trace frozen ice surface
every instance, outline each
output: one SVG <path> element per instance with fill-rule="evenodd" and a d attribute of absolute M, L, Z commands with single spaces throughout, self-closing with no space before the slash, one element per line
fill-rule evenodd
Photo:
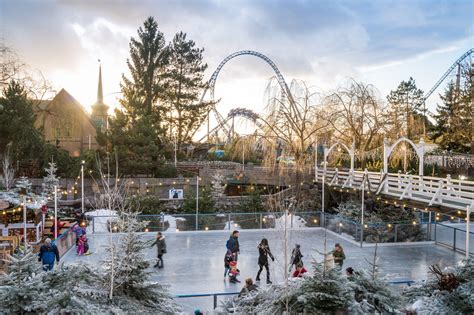
<path fill-rule="evenodd" d="M 241 290 L 242 284 L 232 284 L 224 280 L 224 255 L 226 250 L 225 245 L 230 233 L 229 231 L 206 231 L 201 232 L 189 232 L 165 233 L 167 245 L 167 252 L 164 256 L 164 269 L 152 269 L 154 280 L 169 285 L 169 289 L 172 294 L 187 294 L 225 292 L 235 292 Z M 379 270 L 382 275 L 386 275 L 391 279 L 426 279 L 428 275 L 428 267 L 432 264 L 436 263 L 443 267 L 453 265 L 462 258 L 462 255 L 440 246 L 423 244 L 425 245 L 413 245 L 378 247 L 379 265 Z M 258 269 L 257 261 L 258 255 L 257 246 L 262 237 L 268 238 L 271 249 L 276 259 L 274 263 L 270 261 L 271 281 L 276 282 L 282 282 L 284 278 L 285 263 L 284 258 L 284 231 L 272 229 L 265 230 L 241 230 L 239 239 L 241 251 L 239 256 L 238 267 L 241 272 L 240 279 L 243 283 L 246 278 L 251 276 L 254 280 Z M 322 256 L 313 249 L 323 252 L 324 246 L 324 230 L 317 228 L 308 228 L 288 231 L 289 236 L 288 247 L 288 260 L 295 243 L 300 244 L 305 265 L 309 266 L 312 260 L 322 261 Z M 328 250 L 333 249 L 335 243 L 340 243 L 344 248 L 347 258 L 344 263 L 344 267 L 351 266 L 356 269 L 370 267 L 366 259 L 372 262 L 374 247 L 360 248 L 332 234 L 327 233 L 327 244 Z M 63 259 L 65 264 L 81 262 L 100 266 L 98 262 L 105 257 L 104 246 L 109 242 L 109 234 L 88 234 L 92 255 L 87 256 L 77 256 L 74 250 L 70 250 Z M 178 299 L 177 301 L 185 306 L 185 310 L 190 312 L 198 306 L 203 310 L 212 309 L 212 297 L 189 299 Z M 156 246 L 146 253 L 146 258 L 154 261 L 156 254 Z M 155 239 L 155 233 L 142 233 L 146 239 Z M 263 286 L 265 278 L 265 271 L 261 276 Z M 114 234 L 114 238 L 120 237 L 120 234 Z"/>

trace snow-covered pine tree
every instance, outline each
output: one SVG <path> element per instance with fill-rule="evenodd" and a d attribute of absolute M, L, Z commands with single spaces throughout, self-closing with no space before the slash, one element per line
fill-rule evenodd
<path fill-rule="evenodd" d="M 29 303 L 37 297 L 39 292 L 42 288 L 41 283 L 34 282 L 34 278 L 41 277 L 42 271 L 42 267 L 38 260 L 37 255 L 33 253 L 32 247 L 27 247 L 26 249 L 10 256 L 5 262 L 7 265 L 7 269 L 6 273 L 0 275 L 0 302 L 0 314 L 12 314 L 23 313 L 29 311 Z"/>
<path fill-rule="evenodd" d="M 32 184 L 27 177 L 23 176 L 21 177 L 20 177 L 16 183 L 16 189 L 19 194 L 21 194 L 25 195 L 31 192 L 31 188 Z"/>
<path fill-rule="evenodd" d="M 45 169 L 46 175 L 43 179 L 42 188 L 43 186 L 43 194 L 47 196 L 49 196 L 53 195 L 54 191 L 54 185 L 58 186 L 59 182 L 59 177 L 56 176 L 57 168 L 56 163 L 52 162 L 48 162 L 49 167 Z"/>
<path fill-rule="evenodd" d="M 148 222 L 139 222 L 137 218 L 137 213 L 127 212 L 122 212 L 118 222 L 120 231 L 124 231 L 125 234 L 119 239 L 117 247 L 113 244 L 108 249 L 109 257 L 103 262 L 106 270 L 105 283 L 111 293 L 111 302 L 123 311 L 139 313 L 144 312 L 150 312 L 164 314 L 174 314 L 180 311 L 180 309 L 165 288 L 158 283 L 150 280 L 150 272 L 147 270 L 150 264 L 144 257 L 144 250 L 149 248 L 150 242 L 143 240 L 142 235 L 136 232 L 144 230 Z"/>
<path fill-rule="evenodd" d="M 443 279 L 434 277 L 424 282 L 420 282 L 407 288 L 401 293 L 406 306 L 406 310 L 420 314 L 474 314 L 474 261 L 470 259 L 461 262 L 453 268 L 448 268 L 444 272 L 445 277 L 450 273 L 455 277 L 457 284 L 447 290 L 442 284 Z"/>
<path fill-rule="evenodd" d="M 25 281 L 33 277 L 42 271 L 42 267 L 38 260 L 37 254 L 34 254 L 32 247 L 27 246 L 24 250 L 20 250 L 7 258 L 5 262 L 7 266 L 7 273 L 0 276 L 0 283 L 20 283 Z"/>

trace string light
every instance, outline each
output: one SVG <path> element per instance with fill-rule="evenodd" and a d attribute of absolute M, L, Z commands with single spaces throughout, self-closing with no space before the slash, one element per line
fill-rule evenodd
<path fill-rule="evenodd" d="M 367 228 L 369 226 L 366 224 L 364 224 L 364 228 Z"/>
<path fill-rule="evenodd" d="M 205 230 L 208 231 L 210 229 L 207 227 L 205 227 Z"/>
<path fill-rule="evenodd" d="M 149 229 L 147 228 L 145 228 L 145 232 L 149 232 Z"/>
<path fill-rule="evenodd" d="M 387 225 L 389 229 L 390 228 L 393 226 L 390 224 Z"/>

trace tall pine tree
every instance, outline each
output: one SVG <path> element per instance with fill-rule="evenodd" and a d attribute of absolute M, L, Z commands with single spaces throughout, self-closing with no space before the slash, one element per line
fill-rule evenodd
<path fill-rule="evenodd" d="M 423 118 L 420 118 L 420 113 L 424 114 L 424 108 L 423 91 L 417 88 L 415 81 L 411 76 L 407 82 L 403 81 L 400 83 L 396 90 L 390 92 L 387 99 L 391 106 L 389 114 L 392 121 L 393 129 L 397 132 L 396 137 L 405 136 L 410 139 L 414 139 L 414 137 L 423 133 L 423 130 L 416 126 L 423 126 Z M 421 120 L 421 124 L 417 123 Z"/>
<path fill-rule="evenodd" d="M 117 153 L 120 165 L 120 169 L 127 173 L 142 173 L 156 175 L 157 168 L 163 156 L 162 150 L 164 138 L 162 117 L 164 109 L 160 104 L 164 94 L 164 79 L 166 67 L 168 60 L 168 50 L 166 46 L 164 35 L 158 30 L 158 24 L 152 16 L 145 20 L 143 27 L 138 28 L 138 38 L 132 38 L 130 44 L 130 59 L 126 60 L 131 76 L 129 79 L 124 75 L 121 85 L 122 95 L 120 102 L 123 110 L 116 110 L 115 117 L 111 122 L 106 142 L 109 153 L 113 150 Z"/>
<path fill-rule="evenodd" d="M 203 79 L 207 64 L 204 63 L 202 54 L 204 49 L 195 47 L 195 41 L 187 39 L 186 33 L 180 32 L 175 35 L 173 40 L 169 45 L 170 57 L 166 77 L 166 103 L 170 110 L 166 118 L 169 130 L 173 131 L 168 134 L 170 141 L 177 139 L 178 149 L 180 149 L 183 142 L 190 141 L 195 131 L 197 130 L 204 120 L 211 104 L 211 102 L 199 103 L 200 95 L 206 84 Z"/>
<path fill-rule="evenodd" d="M 437 106 L 437 116 L 436 114 L 437 125 L 433 134 L 433 139 L 438 142 L 441 149 L 459 153 L 468 153 L 473 149 L 474 137 L 474 89 L 473 84 L 474 68 L 468 64 L 463 67 L 462 76 L 462 84 L 457 85 L 452 82 L 449 83 L 443 95 L 439 95 L 443 103 Z"/>

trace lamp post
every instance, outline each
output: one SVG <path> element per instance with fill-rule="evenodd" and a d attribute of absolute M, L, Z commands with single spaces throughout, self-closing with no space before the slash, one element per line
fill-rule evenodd
<path fill-rule="evenodd" d="M 174 165 L 176 169 L 177 166 L 177 156 L 178 144 L 178 140 L 177 136 L 175 136 L 174 151 Z"/>
<path fill-rule="evenodd" d="M 54 229 L 54 237 L 56 240 L 57 236 L 58 229 L 57 222 L 57 185 L 54 185 L 54 223 L 53 223 L 55 228 Z"/>
<path fill-rule="evenodd" d="M 471 207 L 469 206 L 467 206 L 466 217 L 466 240 L 465 238 L 466 243 L 465 245 L 466 259 L 469 259 L 470 251 L 470 219 Z"/>
<path fill-rule="evenodd" d="M 199 174 L 196 178 L 196 217 L 195 222 L 196 220 L 195 226 L 196 232 L 198 229 L 198 223 L 199 205 Z"/>
<path fill-rule="evenodd" d="M 23 220 L 24 238 L 24 245 L 26 249 L 27 243 L 27 224 L 26 220 L 27 216 L 26 210 L 27 212 L 26 200 L 26 196 L 23 196 Z"/>
<path fill-rule="evenodd" d="M 84 168 L 85 162 L 83 159 L 81 162 L 81 210 L 83 214 L 84 212 Z"/>

